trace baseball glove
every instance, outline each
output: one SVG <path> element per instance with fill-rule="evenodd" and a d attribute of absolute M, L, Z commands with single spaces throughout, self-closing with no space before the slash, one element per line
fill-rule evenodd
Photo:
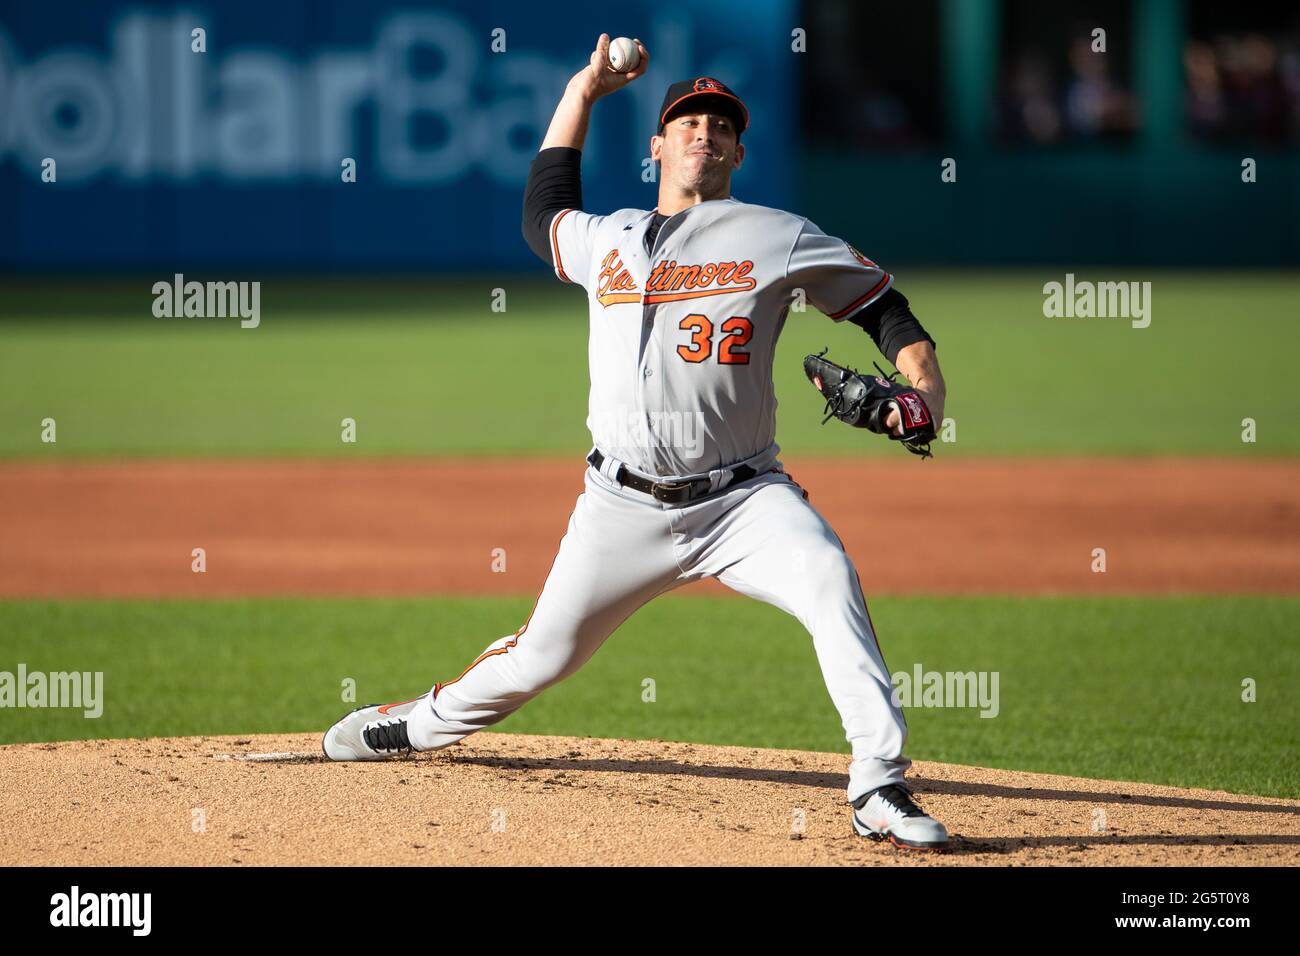
<path fill-rule="evenodd" d="M 924 458 L 932 457 L 929 446 L 936 436 L 931 412 L 920 394 L 913 388 L 895 382 L 898 372 L 888 376 L 877 366 L 878 376 L 867 377 L 824 358 L 827 348 L 820 353 L 807 355 L 804 361 L 805 374 L 826 400 L 824 424 L 835 417 L 855 427 L 865 428 L 879 434 L 888 434 L 892 440 L 900 441 L 907 450 Z M 896 435 L 884 424 L 891 407 L 898 410 L 902 427 L 902 435 Z"/>

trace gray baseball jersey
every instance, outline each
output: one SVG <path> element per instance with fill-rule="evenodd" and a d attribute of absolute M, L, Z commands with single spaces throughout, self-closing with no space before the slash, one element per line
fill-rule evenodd
<path fill-rule="evenodd" d="M 890 288 L 891 277 L 857 251 L 798 216 L 728 198 L 692 206 L 664 222 L 649 255 L 643 242 L 654 213 L 628 209 L 602 217 L 570 209 L 554 215 L 550 230 L 552 258 L 558 278 L 584 286 L 589 296 L 591 389 L 588 425 L 606 461 L 589 469 L 554 563 L 532 614 L 520 629 L 491 643 L 458 677 L 439 683 L 413 706 L 407 718 L 408 741 L 418 751 L 444 747 L 497 722 L 584 664 L 622 622 L 653 598 L 703 578 L 715 578 L 738 592 L 774 604 L 796 617 L 808 630 L 852 752 L 847 795 L 850 800 L 902 779 L 911 763 L 903 754 L 907 731 L 852 562 L 835 533 L 776 459 L 772 356 L 787 313 L 800 297 L 837 321 L 850 317 Z M 686 504 L 667 503 L 613 480 L 618 460 L 645 475 L 669 479 L 717 475 L 716 493 Z M 754 468 L 754 476 L 735 482 L 730 467 L 744 462 Z"/>
<path fill-rule="evenodd" d="M 664 223 L 649 255 L 643 241 L 654 211 L 624 209 L 605 216 L 564 209 L 551 220 L 550 237 L 555 274 L 562 280 L 583 286 L 588 293 L 590 388 L 588 426 L 597 448 L 644 474 L 669 478 L 694 476 L 744 461 L 775 460 L 775 398 L 771 371 L 776 343 L 792 303 L 805 301 L 838 322 L 852 316 L 889 289 L 893 277 L 842 239 L 828 236 L 804 217 L 728 198 L 704 202 L 677 213 Z"/>

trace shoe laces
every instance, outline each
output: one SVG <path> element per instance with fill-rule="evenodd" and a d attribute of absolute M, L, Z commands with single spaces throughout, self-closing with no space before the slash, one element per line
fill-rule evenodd
<path fill-rule="evenodd" d="M 407 753 L 414 752 L 409 740 L 406 721 L 397 717 L 386 721 L 370 724 L 363 729 L 362 737 L 367 747 L 376 752 Z"/>
<path fill-rule="evenodd" d="M 905 817 L 927 816 L 924 812 L 916 805 L 907 789 L 899 785 L 887 785 L 865 795 L 859 802 L 855 803 L 855 807 L 860 809 L 872 795 L 878 794 L 884 802 L 900 812 Z"/>

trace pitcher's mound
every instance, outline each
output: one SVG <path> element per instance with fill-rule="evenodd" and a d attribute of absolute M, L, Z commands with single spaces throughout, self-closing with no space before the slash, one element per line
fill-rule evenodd
<path fill-rule="evenodd" d="M 0 796 L 0 860 L 9 865 L 540 864 L 912 865 L 1001 864 L 1151 865 L 1204 864 L 1300 864 L 1300 802 L 918 761 L 909 776 L 919 803 L 954 834 L 951 849 L 941 854 L 901 850 L 853 836 L 845 799 L 846 755 L 675 743 L 481 733 L 450 749 L 395 761 L 363 764 L 325 763 L 315 734 L 67 742 L 0 747 L 0 778 L 16 783 Z"/>

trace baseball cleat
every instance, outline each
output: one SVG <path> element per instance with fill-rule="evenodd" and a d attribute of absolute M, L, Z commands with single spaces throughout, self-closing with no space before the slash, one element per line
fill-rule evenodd
<path fill-rule="evenodd" d="M 381 760 L 415 752 L 408 738 L 406 718 L 420 701 L 426 699 L 427 694 L 413 700 L 394 704 L 363 706 L 346 715 L 329 729 L 323 737 L 322 748 L 326 757 L 334 761 Z"/>
<path fill-rule="evenodd" d="M 881 787 L 853 801 L 853 828 L 858 835 L 880 841 L 887 839 L 896 846 L 911 849 L 935 850 L 944 848 L 950 839 L 944 826 L 921 810 L 913 801 L 909 790 L 902 785 L 894 784 Z"/>

